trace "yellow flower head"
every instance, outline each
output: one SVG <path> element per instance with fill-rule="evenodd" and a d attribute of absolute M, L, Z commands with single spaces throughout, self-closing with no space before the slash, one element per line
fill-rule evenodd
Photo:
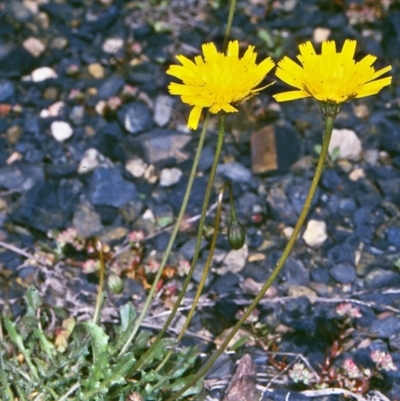
<path fill-rule="evenodd" d="M 309 97 L 313 97 L 319 101 L 336 104 L 341 104 L 351 99 L 364 97 L 376 94 L 385 86 L 390 85 L 392 77 L 378 78 L 390 70 L 391 65 L 376 71 L 372 65 L 376 61 L 376 56 L 368 55 L 358 62 L 354 60 L 356 45 L 356 40 L 345 40 L 341 53 L 336 51 L 336 45 L 334 41 L 323 41 L 321 54 L 317 55 L 310 41 L 299 46 L 300 53 L 297 57 L 301 65 L 286 57 L 279 62 L 276 72 L 276 76 L 286 83 L 298 89 L 274 95 L 275 100 L 280 102 Z"/>
<path fill-rule="evenodd" d="M 188 126 L 192 129 L 197 129 L 202 109 L 206 107 L 210 112 L 215 114 L 221 111 L 228 112 L 238 112 L 232 104 L 256 94 L 263 88 L 255 88 L 264 78 L 269 71 L 275 66 L 270 56 L 257 65 L 255 61 L 257 55 L 254 51 L 254 47 L 249 45 L 243 57 L 239 59 L 239 41 L 229 41 L 226 55 L 217 51 L 214 43 L 202 44 L 203 56 L 196 56 L 193 62 L 181 54 L 175 57 L 183 65 L 173 65 L 167 70 L 168 74 L 180 79 L 184 83 L 172 83 L 168 86 L 170 94 L 179 95 L 184 103 L 193 106 L 189 116 Z"/>

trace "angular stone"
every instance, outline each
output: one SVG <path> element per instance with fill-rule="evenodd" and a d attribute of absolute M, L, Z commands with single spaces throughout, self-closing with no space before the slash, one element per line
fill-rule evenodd
<path fill-rule="evenodd" d="M 97 206 L 105 206 L 120 207 L 136 196 L 136 187 L 134 184 L 127 181 L 123 178 L 121 172 L 116 168 L 100 168 L 95 170 L 89 184 L 89 191 L 88 196 L 91 203 Z"/>

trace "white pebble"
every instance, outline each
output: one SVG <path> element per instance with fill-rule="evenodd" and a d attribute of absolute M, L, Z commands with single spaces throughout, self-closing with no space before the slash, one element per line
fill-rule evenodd
<path fill-rule="evenodd" d="M 169 169 L 170 168 L 166 168 L 161 171 L 160 178 L 160 185 L 164 187 L 168 187 L 178 183 L 182 175 L 182 171 L 181 170 L 177 168 L 173 168 Z"/>
<path fill-rule="evenodd" d="M 45 80 L 58 77 L 56 73 L 52 68 L 48 67 L 41 67 L 34 70 L 31 75 L 33 81 L 36 82 L 41 82 Z"/>
<path fill-rule="evenodd" d="M 310 220 L 307 225 L 306 229 L 303 235 L 303 239 L 308 246 L 313 247 L 318 247 L 322 245 L 326 241 L 327 237 L 327 230 L 325 221 L 314 220 Z"/>
<path fill-rule="evenodd" d="M 116 53 L 120 50 L 121 50 L 124 45 L 124 40 L 120 38 L 109 38 L 105 40 L 102 46 L 102 50 L 107 53 Z"/>
<path fill-rule="evenodd" d="M 335 148 L 339 148 L 339 158 L 344 159 L 355 160 L 359 159 L 362 148 L 361 142 L 354 131 L 347 129 L 333 129 L 332 136 L 329 146 L 329 153 L 332 157 Z"/>
<path fill-rule="evenodd" d="M 50 127 L 52 136 L 53 136 L 57 141 L 62 142 L 70 138 L 73 134 L 73 130 L 71 126 L 67 122 L 61 121 L 55 121 L 53 122 L 52 122 Z"/>

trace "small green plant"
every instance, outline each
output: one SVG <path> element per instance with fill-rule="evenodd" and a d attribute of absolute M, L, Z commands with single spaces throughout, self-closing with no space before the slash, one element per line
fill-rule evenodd
<path fill-rule="evenodd" d="M 130 395 L 136 394 L 138 400 L 158 401 L 182 388 L 191 377 L 198 355 L 197 348 L 179 348 L 173 338 L 163 338 L 146 358 L 139 371 L 133 372 L 132 368 L 147 349 L 154 335 L 148 331 L 141 331 L 135 339 L 122 355 L 119 354 L 129 335 L 137 314 L 131 304 L 127 304 L 120 310 L 120 323 L 107 332 L 99 325 L 93 322 L 75 322 L 74 318 L 70 317 L 62 321 L 59 315 L 59 325 L 53 326 L 35 287 L 30 287 L 25 295 L 26 313 L 17 323 L 6 317 L 3 320 L 5 331 L 1 340 L 0 365 L 0 378 L 4 392 L 2 401 L 29 400 L 42 401 L 83 400 L 96 400 L 120 401 L 127 400 Z M 184 398 L 201 393 L 202 386 L 201 379 L 185 393 Z M 159 363 L 170 349 L 174 350 L 173 354 L 161 369 L 156 369 Z"/>

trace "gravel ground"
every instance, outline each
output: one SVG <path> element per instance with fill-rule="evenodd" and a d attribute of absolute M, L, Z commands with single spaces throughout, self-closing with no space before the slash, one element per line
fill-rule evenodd
<path fill-rule="evenodd" d="M 91 271 L 90 258 L 84 239 L 97 236 L 109 247 L 108 264 L 124 279 L 124 293 L 107 298 L 102 318 L 104 322 L 117 321 L 117 308 L 129 301 L 139 308 L 168 240 L 171 227 L 182 200 L 199 134 L 186 129 L 187 108 L 167 93 L 169 78 L 165 72 L 176 54 L 197 55 L 203 42 L 213 41 L 221 46 L 227 14 L 225 2 L 207 0 L 135 1 L 110 0 L 6 1 L 0 4 L 0 275 L 0 306 L 18 316 L 24 308 L 22 297 L 28 285 L 35 284 L 48 304 L 65 308 L 81 321 L 92 316 L 98 276 Z M 358 400 L 400 400 L 400 144 L 399 97 L 400 7 L 397 1 L 354 2 L 319 0 L 285 0 L 273 2 L 239 0 L 231 36 L 244 46 L 255 44 L 259 59 L 270 56 L 277 62 L 284 54 L 295 58 L 299 43 L 306 41 L 357 39 L 358 58 L 370 53 L 377 56 L 376 69 L 392 64 L 393 85 L 375 96 L 347 103 L 337 118 L 330 155 L 306 226 L 280 276 L 261 303 L 253 320 L 240 334 L 249 336 L 246 349 L 223 355 L 207 378 L 208 400 L 251 400 L 237 393 L 244 385 L 224 390 L 240 357 L 247 352 L 253 357 L 254 371 L 246 364 L 264 400 L 299 400 L 336 401 L 346 399 L 342 387 L 360 394 Z M 227 116 L 227 133 L 207 223 L 211 231 L 217 191 L 226 179 L 232 181 L 238 216 L 247 233 L 247 243 L 240 251 L 231 251 L 222 228 L 210 277 L 184 344 L 198 344 L 205 356 L 210 354 L 270 274 L 299 215 L 313 175 L 324 122 L 315 100 L 307 99 L 278 105 L 271 97 L 285 87 L 278 82 L 240 107 L 240 113 Z M 158 330 L 181 284 L 194 250 L 196 226 L 216 142 L 216 121 L 213 117 L 185 218 L 170 260 L 171 266 L 144 327 Z M 312 380 L 327 382 L 338 391 L 315 390 L 287 374 L 297 360 L 310 368 Z M 199 263 L 182 310 L 170 332 L 175 333 L 190 302 L 207 257 L 210 236 L 206 234 Z M 353 368 L 376 370 L 373 379 L 364 380 L 356 374 L 346 383 Z M 72 228 L 78 232 L 61 247 L 59 233 Z M 377 355 L 391 356 L 392 360 L 377 361 Z M 131 239 L 144 233 L 144 240 Z"/>

